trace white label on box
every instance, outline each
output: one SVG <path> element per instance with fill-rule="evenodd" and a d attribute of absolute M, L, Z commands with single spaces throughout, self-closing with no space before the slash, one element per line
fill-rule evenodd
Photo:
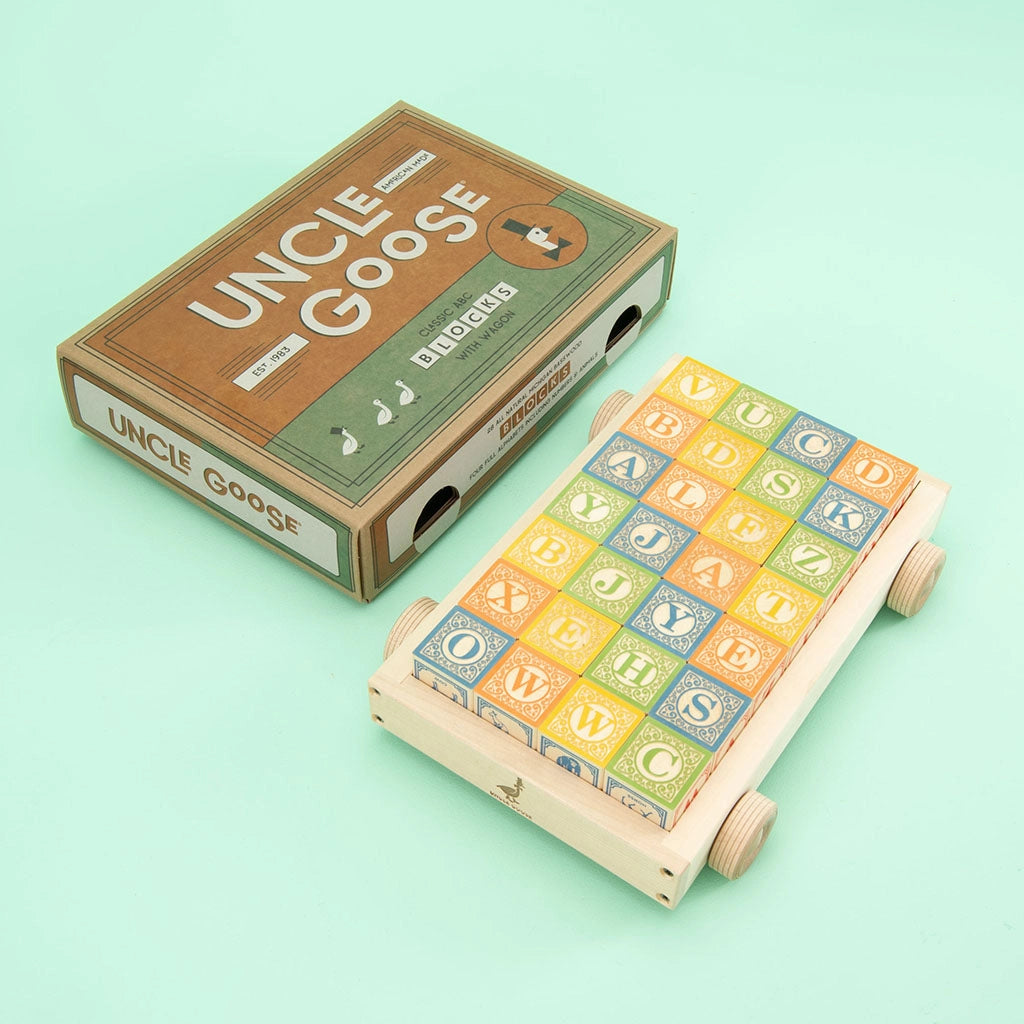
<path fill-rule="evenodd" d="M 308 345 L 308 340 L 296 334 L 292 333 L 285 338 L 234 379 L 233 383 L 247 392 L 251 391 L 277 369 Z"/>
<path fill-rule="evenodd" d="M 435 154 L 422 149 L 384 176 L 381 180 L 374 184 L 374 189 L 385 194 L 389 194 L 406 180 L 435 158 Z"/>
<path fill-rule="evenodd" d="M 255 531 L 295 552 L 334 576 L 339 574 L 337 531 L 318 518 L 226 462 L 76 374 L 73 381 L 80 417 L 85 424 L 116 445 L 198 496 L 244 522 Z"/>

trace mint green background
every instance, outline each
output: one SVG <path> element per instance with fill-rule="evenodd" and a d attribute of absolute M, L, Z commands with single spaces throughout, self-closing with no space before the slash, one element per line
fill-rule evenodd
<path fill-rule="evenodd" d="M 469 1021 L 689 1019 L 727 1021 L 1005 1021 L 1016 1016 L 1021 942 L 1020 371 L 1022 13 L 1018 3 L 638 3 L 598 11 L 592 4 L 398 5 L 358 13 L 314 0 L 291 13 L 277 4 L 185 0 L 172 6 L 45 4 L 9 9 L 2 38 L 3 250 L 4 575 L 0 672 L 0 1019 L 9 1022 Z M 686 352 L 905 456 L 956 485 L 935 537 L 952 559 L 931 604 L 910 623 L 883 611 L 761 788 L 781 805 L 778 827 L 749 875 L 733 884 L 705 872 L 677 910 L 669 913 L 370 723 L 364 688 L 391 620 L 417 595 L 445 593 L 583 444 L 588 423 L 607 389 L 643 384 L 672 352 Z M 54 372 L 53 346 L 400 96 L 680 227 L 676 289 L 661 319 L 441 542 L 373 605 L 359 606 L 190 505 L 68 426 Z"/>

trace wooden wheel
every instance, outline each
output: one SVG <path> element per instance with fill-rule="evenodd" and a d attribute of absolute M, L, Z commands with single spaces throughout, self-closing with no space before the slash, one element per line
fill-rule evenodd
<path fill-rule="evenodd" d="M 415 629 L 437 606 L 438 602 L 429 597 L 421 597 L 408 606 L 398 617 L 388 634 L 384 647 L 384 658 L 386 661 L 403 642 Z"/>
<path fill-rule="evenodd" d="M 631 392 L 620 389 L 612 392 L 605 400 L 595 414 L 589 431 L 588 440 L 593 440 L 616 416 L 634 396 Z"/>
<path fill-rule="evenodd" d="M 742 875 L 751 865 L 763 846 L 777 818 L 778 808 L 775 803 L 756 791 L 748 791 L 736 804 L 721 827 L 709 853 L 708 864 L 729 880 L 734 880 Z"/>
<path fill-rule="evenodd" d="M 889 608 L 901 615 L 911 617 L 921 610 L 933 590 L 946 562 L 946 554 L 944 550 L 928 541 L 919 541 L 911 550 L 897 574 L 889 591 L 886 602 Z"/>

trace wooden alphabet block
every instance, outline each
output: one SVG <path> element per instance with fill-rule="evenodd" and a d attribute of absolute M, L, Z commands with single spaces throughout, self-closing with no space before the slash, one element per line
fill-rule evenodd
<path fill-rule="evenodd" d="M 540 609 L 556 592 L 555 588 L 509 562 L 500 560 L 493 564 L 469 591 L 460 600 L 460 605 L 510 635 L 519 635 Z"/>
<path fill-rule="evenodd" d="M 834 482 L 890 510 L 901 503 L 917 478 L 917 467 L 859 439 L 852 446 L 829 478 Z"/>
<path fill-rule="evenodd" d="M 693 434 L 706 422 L 705 418 L 698 415 L 657 395 L 650 395 L 622 427 L 622 431 L 650 447 L 674 458 Z"/>
<path fill-rule="evenodd" d="M 763 563 L 792 525 L 792 520 L 742 494 L 734 493 L 727 498 L 705 526 L 703 531 L 705 535 L 736 551 L 759 565 Z"/>
<path fill-rule="evenodd" d="M 709 422 L 695 434 L 679 456 L 680 461 L 730 488 L 735 488 L 742 480 L 765 451 L 764 447 L 715 422 Z"/>
<path fill-rule="evenodd" d="M 503 558 L 556 587 L 561 587 L 573 574 L 584 560 L 596 547 L 595 543 L 545 516 L 540 516 L 525 530 L 505 552 Z"/>
<path fill-rule="evenodd" d="M 784 644 L 791 647 L 797 643 L 821 604 L 821 598 L 769 570 L 762 569 L 757 572 L 740 597 L 728 611 L 731 615 L 746 622 L 757 630 L 779 640 Z"/>
<path fill-rule="evenodd" d="M 621 629 L 586 671 L 585 677 L 644 711 L 648 712 L 669 683 L 683 667 L 684 661 L 629 629 Z"/>
<path fill-rule="evenodd" d="M 493 724 L 511 719 L 518 723 L 518 728 L 508 727 L 504 729 L 535 749 L 539 747 L 539 724 L 561 697 L 577 680 L 577 675 L 527 645 L 517 641 L 506 652 L 475 688 L 476 713 L 484 718 L 490 718 Z"/>
<path fill-rule="evenodd" d="M 605 547 L 600 547 L 592 553 L 565 587 L 565 592 L 619 623 L 624 623 L 658 581 L 658 576 Z"/>
<path fill-rule="evenodd" d="M 711 753 L 657 720 L 647 717 L 636 729 L 608 767 L 604 790 L 612 797 L 665 829 L 672 827 L 706 778 Z"/>
<path fill-rule="evenodd" d="M 597 543 L 603 541 L 633 506 L 635 500 L 580 471 L 546 508 L 545 515 Z"/>
<path fill-rule="evenodd" d="M 565 594 L 559 594 L 541 613 L 523 634 L 522 639 L 531 646 L 577 674 L 581 674 L 619 628 L 618 623 Z"/>
<path fill-rule="evenodd" d="M 762 456 L 740 484 L 737 490 L 793 520 L 797 519 L 819 492 L 826 481 L 824 477 L 803 465 L 770 450 Z"/>
<path fill-rule="evenodd" d="M 735 390 L 727 401 L 714 415 L 714 420 L 761 445 L 768 446 L 782 433 L 797 412 L 796 408 L 780 401 L 756 389 L 743 385 Z"/>
<path fill-rule="evenodd" d="M 727 613 L 713 627 L 694 653 L 690 663 L 752 698 L 760 698 L 770 689 L 788 653 L 787 645 L 761 633 Z"/>
<path fill-rule="evenodd" d="M 663 512 L 673 519 L 698 531 L 730 491 L 729 487 L 679 462 L 673 462 L 643 495 L 643 503 Z"/>
<path fill-rule="evenodd" d="M 732 604 L 760 566 L 758 563 L 704 535 L 700 535 L 684 549 L 681 555 L 665 574 L 665 579 L 677 585 L 685 591 L 701 598 L 717 608 L 725 610 Z"/>
<path fill-rule="evenodd" d="M 822 475 L 829 476 L 856 440 L 853 436 L 825 422 L 801 412 L 794 417 L 785 430 L 771 446 L 778 453 L 797 462 Z"/>
<path fill-rule="evenodd" d="M 737 381 L 691 358 L 685 358 L 662 382 L 657 389 L 657 393 L 701 416 L 710 418 L 724 403 L 729 396 L 738 386 Z"/>
<path fill-rule="evenodd" d="M 672 461 L 669 457 L 625 434 L 615 433 L 583 468 L 587 473 L 609 484 L 618 490 L 634 498 L 638 497 L 664 469 Z"/>
<path fill-rule="evenodd" d="M 562 699 L 541 725 L 540 752 L 571 772 L 598 787 L 603 787 L 605 767 L 644 715 L 625 701 L 582 679 Z"/>

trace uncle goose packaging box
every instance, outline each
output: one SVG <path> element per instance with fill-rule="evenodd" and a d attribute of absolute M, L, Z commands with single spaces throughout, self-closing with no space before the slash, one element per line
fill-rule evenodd
<path fill-rule="evenodd" d="M 669 294 L 676 230 L 411 107 L 399 103 L 57 348 L 59 373 L 73 423 L 190 499 L 358 599 L 369 601 L 454 521 L 566 405 L 659 314 Z"/>

